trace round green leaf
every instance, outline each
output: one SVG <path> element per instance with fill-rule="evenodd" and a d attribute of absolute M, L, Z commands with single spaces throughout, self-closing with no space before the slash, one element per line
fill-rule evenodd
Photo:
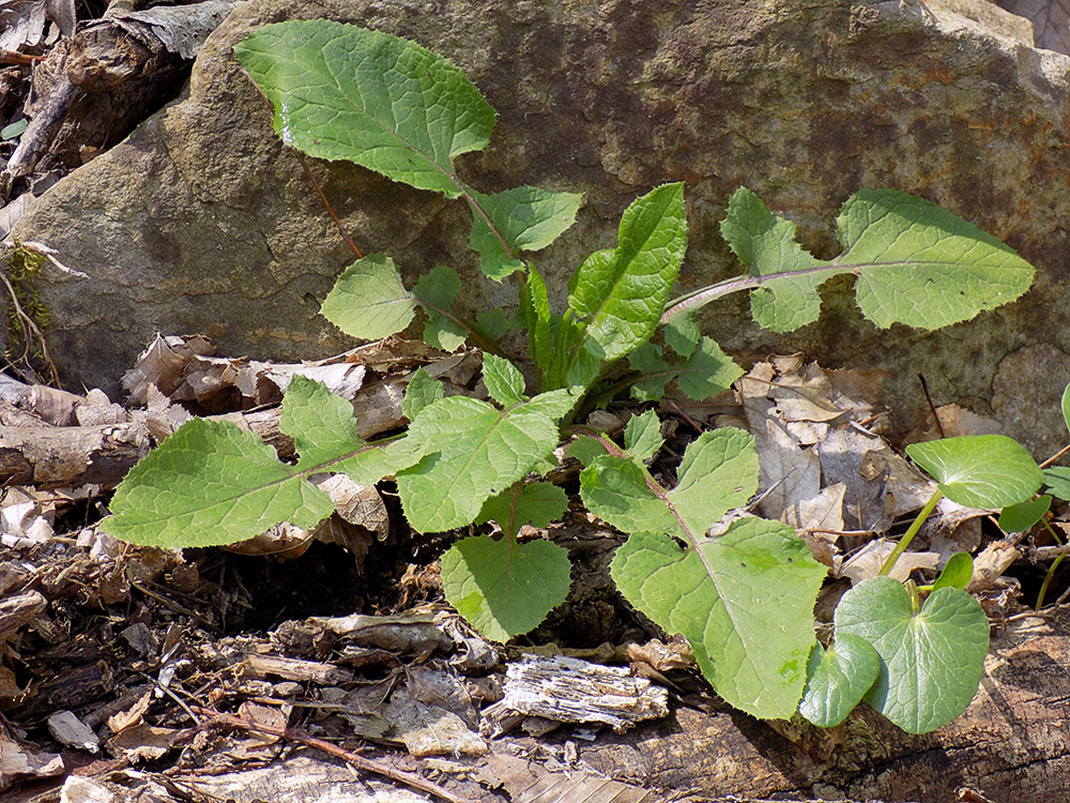
<path fill-rule="evenodd" d="M 950 587 L 964 589 L 972 579 L 973 573 L 973 559 L 968 553 L 960 552 L 952 555 L 949 559 L 943 570 L 933 585 L 933 590 L 944 587 Z"/>
<path fill-rule="evenodd" d="M 540 540 L 519 544 L 512 538 L 493 539 L 489 536 L 476 536 L 459 541 L 443 555 L 441 566 L 443 590 L 448 602 L 485 637 L 502 642 L 535 628 L 554 607 L 564 602 L 570 587 L 570 563 L 567 550 L 549 541 Z"/>
<path fill-rule="evenodd" d="M 957 437 L 909 445 L 906 450 L 911 459 L 936 479 L 943 494 L 958 504 L 975 508 L 999 508 L 1028 500 L 1044 481 L 1044 475 L 1026 450 L 1013 439 L 1000 435 L 978 435 Z"/>
<path fill-rule="evenodd" d="M 827 651 L 816 643 L 809 659 L 807 687 L 799 708 L 800 714 L 818 727 L 832 727 L 841 723 L 857 705 L 876 680 L 880 670 L 880 657 L 868 642 L 854 634 L 839 635 Z"/>
<path fill-rule="evenodd" d="M 1009 533 L 1023 532 L 1032 528 L 1044 515 L 1050 508 L 1052 497 L 1048 495 L 1041 495 L 1036 499 L 1004 507 L 1000 514 L 998 522 L 1001 529 Z"/>
<path fill-rule="evenodd" d="M 902 584 L 887 577 L 876 577 L 861 582 L 845 594 L 836 610 L 834 619 L 837 639 L 847 635 L 859 636 L 869 642 L 881 657 L 882 667 L 876 683 L 866 695 L 867 702 L 905 731 L 916 734 L 929 732 L 951 721 L 966 709 L 977 690 L 989 642 L 989 622 L 979 603 L 963 591 L 948 586 L 934 591 L 916 614 L 913 609 L 910 596 Z"/>

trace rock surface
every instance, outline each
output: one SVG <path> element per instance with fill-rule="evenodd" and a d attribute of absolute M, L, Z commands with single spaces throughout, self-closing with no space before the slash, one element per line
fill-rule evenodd
<path fill-rule="evenodd" d="M 118 378 L 155 331 L 208 333 L 225 353 L 286 360 L 322 356 L 345 343 L 315 312 L 335 276 L 354 257 L 336 233 L 296 159 L 273 135 L 268 109 L 232 56 L 232 45 L 258 25 L 290 18 L 329 17 L 397 33 L 430 47 L 464 68 L 500 114 L 489 150 L 459 160 L 462 177 L 484 192 L 526 183 L 585 193 L 586 203 L 573 230 L 535 259 L 560 302 L 568 275 L 589 251 L 613 243 L 619 214 L 632 199 L 663 181 L 686 180 L 691 243 L 680 284 L 684 292 L 740 270 L 718 234 L 728 194 L 743 184 L 798 223 L 804 243 L 825 257 L 835 254 L 832 226 L 841 203 L 858 187 L 892 187 L 927 196 L 1005 240 L 1040 268 L 1036 287 L 1016 305 L 931 335 L 900 328 L 880 332 L 861 320 L 844 288 L 827 292 L 823 320 L 786 339 L 756 330 L 742 298 L 707 312 L 704 324 L 725 347 L 754 353 L 799 348 L 828 364 L 888 370 L 886 401 L 903 409 L 921 408 L 915 373 L 924 371 L 937 402 L 956 401 L 991 415 L 992 381 L 1001 358 L 1039 342 L 1070 353 L 1066 308 L 1070 227 L 1069 107 L 1070 58 L 997 35 L 949 11 L 913 0 L 857 4 L 844 0 L 817 0 L 802 8 L 786 0 L 683 0 L 540 3 L 483 0 L 247 0 L 211 37 L 198 56 L 187 95 L 146 122 L 124 142 L 56 184 L 17 225 L 16 236 L 46 242 L 89 280 L 56 275 L 44 292 L 55 322 L 49 342 L 69 381 L 116 390 Z M 463 303 L 474 310 L 513 302 L 513 290 L 477 278 L 476 262 L 466 245 L 468 212 L 462 204 L 398 186 L 349 164 L 311 163 L 334 207 L 361 248 L 394 256 L 409 281 L 436 264 L 450 263 L 467 278 Z"/>

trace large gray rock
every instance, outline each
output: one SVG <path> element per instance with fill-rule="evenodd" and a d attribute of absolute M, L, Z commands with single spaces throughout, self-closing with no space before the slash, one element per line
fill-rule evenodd
<path fill-rule="evenodd" d="M 536 260 L 560 301 L 568 275 L 589 251 L 613 244 L 618 216 L 630 200 L 663 181 L 686 180 L 691 241 L 680 287 L 685 291 L 740 270 L 718 234 L 729 193 L 744 184 L 798 223 L 805 243 L 824 256 L 834 255 L 833 221 L 841 203 L 859 187 L 893 187 L 929 197 L 1010 243 L 1040 268 L 1036 288 L 1014 306 L 932 335 L 901 328 L 879 332 L 861 319 L 843 288 L 827 294 L 823 320 L 786 339 L 759 332 L 749 320 L 745 298 L 709 311 L 704 322 L 725 347 L 752 353 L 798 347 L 827 363 L 890 371 L 887 401 L 920 408 L 915 373 L 924 370 L 937 401 L 955 401 L 991 413 L 992 378 L 1005 354 L 1039 342 L 1070 352 L 1070 325 L 1066 321 L 1070 216 L 1069 58 L 994 34 L 961 16 L 911 0 L 859 4 L 848 0 L 817 0 L 802 6 L 789 0 L 616 0 L 552 3 L 488 0 L 247 0 L 212 36 L 197 59 L 187 95 L 149 120 L 124 142 L 58 183 L 17 226 L 16 235 L 51 244 L 64 262 L 91 275 L 87 281 L 57 275 L 44 293 L 53 315 L 51 346 L 69 380 L 115 389 L 118 378 L 154 331 L 209 333 L 224 353 L 283 359 L 318 357 L 345 344 L 315 310 L 351 254 L 337 235 L 296 159 L 272 134 L 268 109 L 232 56 L 232 45 L 257 26 L 289 18 L 330 17 L 404 35 L 437 51 L 464 68 L 500 114 L 490 149 L 459 161 L 463 178 L 486 192 L 525 183 L 586 193 L 578 224 Z M 467 279 L 463 303 L 473 310 L 512 302 L 513 290 L 476 278 L 476 261 L 467 249 L 468 212 L 463 205 L 402 187 L 348 164 L 312 163 L 332 204 L 362 249 L 393 255 L 409 279 L 441 262 L 454 265 Z"/>

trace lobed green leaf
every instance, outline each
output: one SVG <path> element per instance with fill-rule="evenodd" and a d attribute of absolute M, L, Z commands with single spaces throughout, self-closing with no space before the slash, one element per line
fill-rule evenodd
<path fill-rule="evenodd" d="M 723 536 L 703 540 L 697 548 L 683 549 L 662 534 L 634 533 L 617 552 L 610 569 L 618 588 L 631 603 L 667 631 L 686 636 L 701 669 L 719 695 L 735 707 L 761 718 L 789 718 L 795 711 L 805 684 L 808 658 L 814 643 L 812 606 L 827 570 L 815 561 L 806 546 L 786 524 L 754 518 L 734 522 Z"/>
<path fill-rule="evenodd" d="M 314 473 L 344 472 L 365 485 L 420 459 L 419 447 L 405 439 L 385 448 L 369 445 L 358 437 L 350 403 L 329 393 L 323 384 L 296 375 L 284 397 L 280 428 L 294 438 L 301 459 L 293 467 L 279 461 L 274 450 L 257 436 L 230 423 L 193 419 L 133 467 L 116 491 L 111 504 L 112 515 L 101 523 L 106 532 L 132 543 L 170 547 L 185 547 L 227 544 L 251 538 L 284 520 L 309 530 L 334 510 L 328 496 L 306 479 Z"/>
<path fill-rule="evenodd" d="M 480 254 L 482 273 L 499 282 L 513 272 L 523 270 L 525 265 L 516 257 L 520 252 L 541 250 L 550 244 L 574 223 L 576 214 L 582 201 L 582 194 L 555 191 L 526 186 L 521 186 L 491 195 L 484 195 L 469 189 L 473 204 L 473 224 L 469 245 Z"/>
<path fill-rule="evenodd" d="M 421 532 L 439 532 L 470 524 L 478 515 L 486 500 L 523 478 L 533 467 L 556 447 L 559 437 L 557 422 L 570 410 L 574 400 L 565 390 L 545 393 L 500 412 L 487 402 L 462 396 L 447 397 L 425 408 L 410 426 L 408 438 L 425 449 L 428 454 L 418 464 L 397 473 L 398 488 L 405 514 L 414 528 Z"/>

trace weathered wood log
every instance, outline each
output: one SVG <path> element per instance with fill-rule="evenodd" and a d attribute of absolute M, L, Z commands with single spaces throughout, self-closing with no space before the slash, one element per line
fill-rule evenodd
<path fill-rule="evenodd" d="M 181 76 L 177 69 L 192 59 L 202 42 L 237 4 L 234 0 L 207 0 L 197 3 L 133 11 L 132 4 L 112 3 L 101 19 L 90 22 L 68 40 L 58 44 L 34 73 L 34 90 L 41 100 L 26 112 L 33 118 L 0 176 L 0 188 L 6 195 L 14 181 L 29 174 L 50 149 L 54 150 L 63 125 L 89 127 L 95 135 L 82 137 L 79 145 L 97 145 L 95 132 L 112 128 L 110 142 L 116 142 L 153 107 L 152 98 L 163 87 L 174 84 Z M 101 111 L 109 112 L 102 120 Z"/>
<path fill-rule="evenodd" d="M 993 639 L 978 693 L 962 717 L 928 735 L 906 735 L 863 704 L 842 726 L 826 731 L 783 723 L 774 727 L 704 698 L 691 698 L 667 720 L 642 726 L 622 736 L 579 747 L 580 757 L 587 765 L 618 779 L 639 778 L 654 787 L 695 790 L 703 796 L 814 797 L 900 801 L 965 801 L 959 790 L 970 790 L 996 803 L 1018 803 L 1029 800 L 1065 800 L 1070 768 L 1070 608 L 1062 607 L 1008 621 Z"/>

